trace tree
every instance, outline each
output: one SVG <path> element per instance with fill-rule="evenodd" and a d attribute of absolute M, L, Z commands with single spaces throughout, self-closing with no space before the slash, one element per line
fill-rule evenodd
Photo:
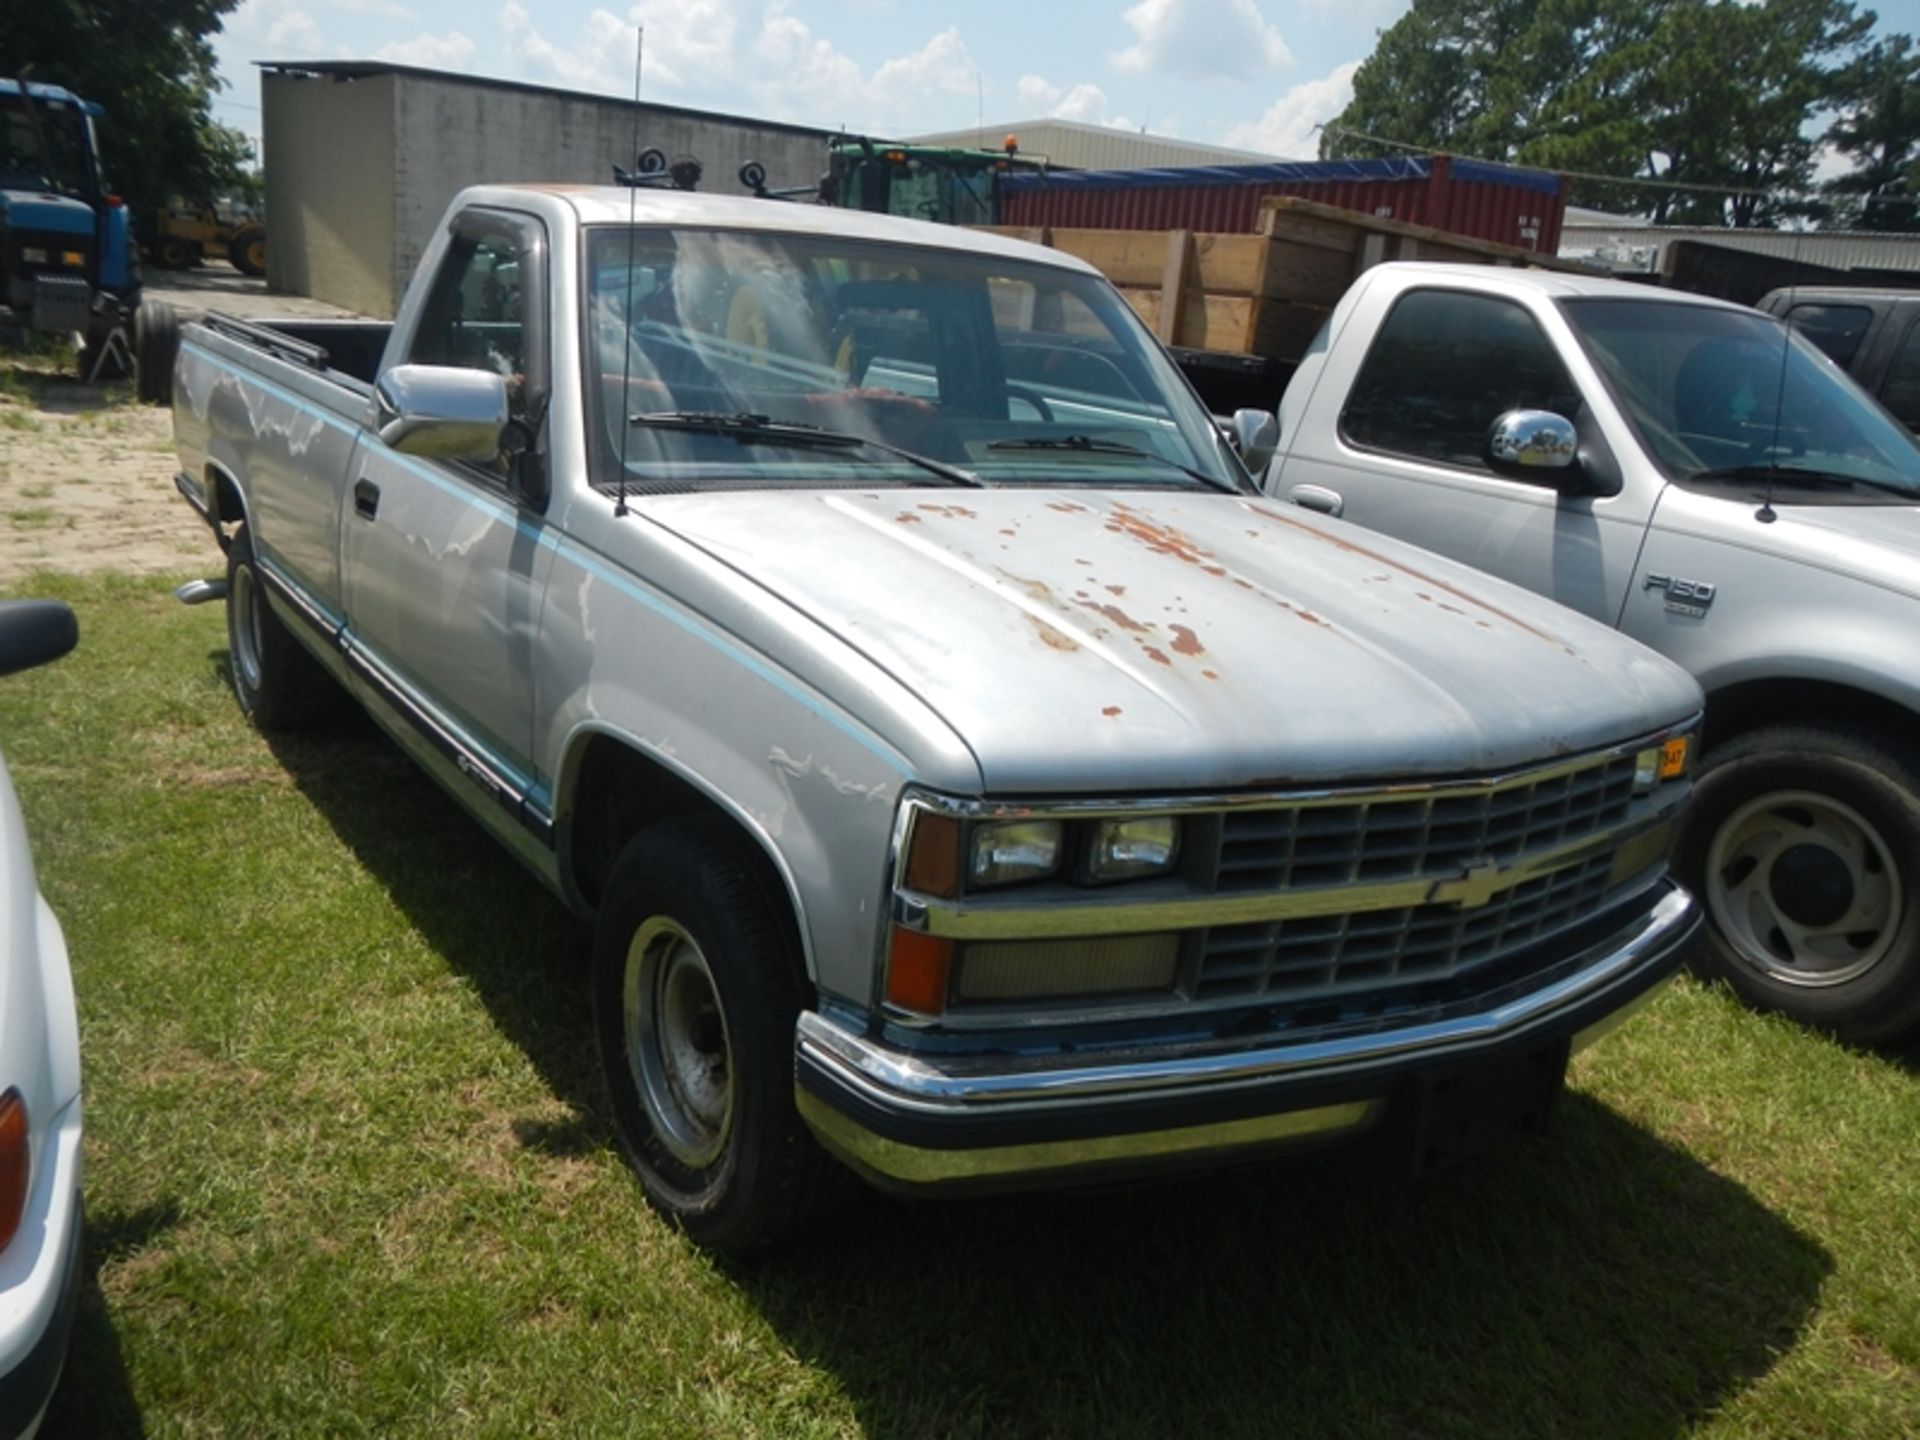
<path fill-rule="evenodd" d="M 0 53 L 9 76 L 26 70 L 34 80 L 61 85 L 104 107 L 106 114 L 97 124 L 107 182 L 138 211 L 160 206 L 175 193 L 198 203 L 231 185 L 252 156 L 245 136 L 212 120 L 209 105 L 219 84 L 210 38 L 239 0 L 21 0 L 0 7 Z"/>
<path fill-rule="evenodd" d="M 1870 48 L 1844 76 L 1845 99 L 1825 138 L 1853 163 L 1855 169 L 1827 183 L 1827 191 L 1840 199 L 1840 214 L 1844 222 L 1875 230 L 1920 230 L 1920 131 L 1920 53 L 1908 35 L 1892 35 Z"/>
<path fill-rule="evenodd" d="M 1846 0 L 1417 0 L 1406 18 L 1382 34 L 1378 49 L 1356 74 L 1353 101 L 1333 125 L 1418 145 L 1563 169 L 1665 182 L 1641 187 L 1576 183 L 1575 197 L 1604 207 L 1642 209 L 1658 219 L 1747 226 L 1771 224 L 1806 208 L 1781 193 L 1809 191 L 1816 145 L 1804 132 L 1812 115 L 1842 98 L 1873 18 Z M 1334 132 L 1323 141 L 1322 154 L 1366 153 L 1365 143 Z M 1670 188 L 1690 182 L 1703 188 L 1692 192 Z"/>

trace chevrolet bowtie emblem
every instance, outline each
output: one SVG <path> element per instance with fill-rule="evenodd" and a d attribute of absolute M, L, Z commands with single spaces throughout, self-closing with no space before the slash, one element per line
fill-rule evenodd
<path fill-rule="evenodd" d="M 1501 867 L 1490 859 L 1471 864 L 1456 878 L 1434 882 L 1427 898 L 1429 904 L 1456 904 L 1465 910 L 1482 907 L 1509 886 Z"/>

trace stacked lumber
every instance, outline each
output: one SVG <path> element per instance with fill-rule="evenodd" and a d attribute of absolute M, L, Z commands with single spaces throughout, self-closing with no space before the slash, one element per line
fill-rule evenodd
<path fill-rule="evenodd" d="M 1585 271 L 1585 267 L 1517 247 L 1290 197 L 1272 197 L 1262 203 L 1259 228 L 1254 234 L 1054 228 L 991 227 L 995 232 L 1056 248 L 1084 260 L 1107 276 L 1164 343 L 1174 347 L 1291 360 L 1301 353 L 1352 281 L 1371 266 L 1391 260 L 1445 261 Z"/>

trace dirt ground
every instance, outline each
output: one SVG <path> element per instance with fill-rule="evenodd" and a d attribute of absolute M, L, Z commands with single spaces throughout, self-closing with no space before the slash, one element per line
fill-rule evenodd
<path fill-rule="evenodd" d="M 73 378 L 58 356 L 0 349 L 0 596 L 21 596 L 31 589 L 30 577 L 40 570 L 210 576 L 224 572 L 224 561 L 208 530 L 174 489 L 175 462 L 169 410 L 138 404 L 129 384 L 87 385 Z M 145 294 L 174 304 L 187 318 L 211 308 L 247 316 L 348 314 L 314 300 L 268 294 L 262 281 L 246 279 L 221 262 L 184 274 L 153 272 Z"/>

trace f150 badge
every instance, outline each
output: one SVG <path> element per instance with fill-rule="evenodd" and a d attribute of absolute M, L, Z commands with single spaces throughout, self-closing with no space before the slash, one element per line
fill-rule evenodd
<path fill-rule="evenodd" d="M 1662 591 L 1665 598 L 1665 609 L 1673 613 L 1703 617 L 1715 598 L 1716 586 L 1712 583 L 1659 574 L 1647 574 L 1643 589 Z"/>

